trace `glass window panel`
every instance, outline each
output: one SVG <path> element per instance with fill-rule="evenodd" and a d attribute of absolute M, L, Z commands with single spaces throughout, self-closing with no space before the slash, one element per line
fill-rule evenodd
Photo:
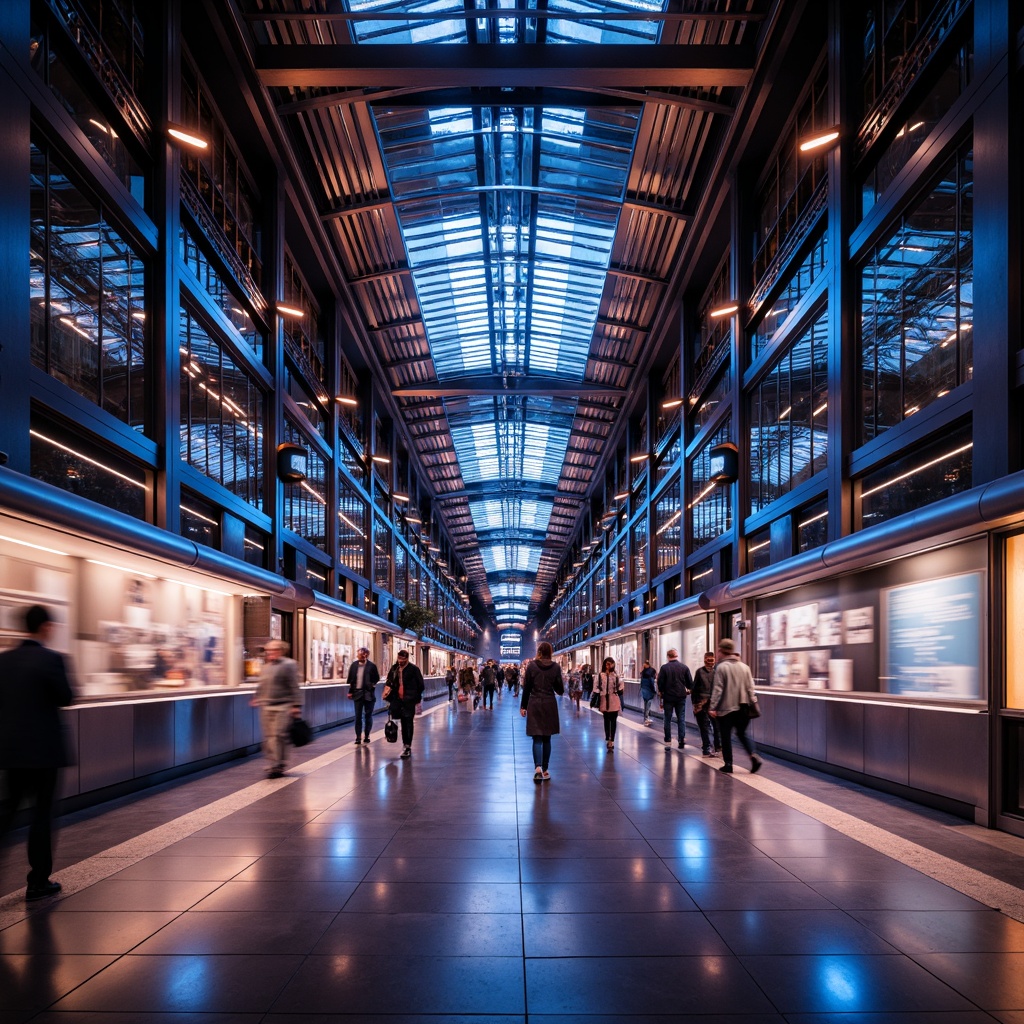
<path fill-rule="evenodd" d="M 180 532 L 182 536 L 194 541 L 219 550 L 221 543 L 221 511 L 215 506 L 203 500 L 193 493 L 183 489 L 179 506 L 180 518 Z"/>
<path fill-rule="evenodd" d="M 63 170 L 44 142 L 38 141 L 31 146 L 30 290 L 31 351 L 34 364 L 121 421 L 143 432 L 148 414 L 146 296 L 147 266 L 134 247 L 105 219 L 102 208 L 93 202 Z"/>
<path fill-rule="evenodd" d="M 375 589 L 391 593 L 391 570 L 393 537 L 389 528 L 384 519 L 377 515 L 373 516 L 373 543 L 374 585 Z"/>
<path fill-rule="evenodd" d="M 706 590 L 715 583 L 714 560 L 709 558 L 699 562 L 688 570 L 689 587 L 688 594 L 698 594 Z"/>
<path fill-rule="evenodd" d="M 770 528 L 765 528 L 747 537 L 747 571 L 752 572 L 765 567 L 771 564 Z"/>
<path fill-rule="evenodd" d="M 653 547 L 656 553 L 657 569 L 658 575 L 678 567 L 681 554 L 681 526 L 682 514 L 677 480 L 673 480 L 665 494 L 658 501 L 655 507 Z"/>
<path fill-rule="evenodd" d="M 284 499 L 283 526 L 318 548 L 326 551 L 326 520 L 327 498 L 326 461 L 296 424 L 286 419 L 282 438 L 285 442 L 301 446 L 308 451 L 306 479 L 301 482 L 284 484 Z"/>
<path fill-rule="evenodd" d="M 973 322 L 973 152 L 965 145 L 931 188 L 903 214 L 890 236 L 873 251 L 861 270 L 860 364 L 862 421 L 860 425 L 861 443 L 869 440 L 916 413 L 973 376 L 971 333 Z"/>
<path fill-rule="evenodd" d="M 828 539 L 828 500 L 824 499 L 811 505 L 806 506 L 798 511 L 794 518 L 796 524 L 797 544 L 797 550 L 801 552 L 825 545 Z"/>
<path fill-rule="evenodd" d="M 863 477 L 861 491 L 861 525 L 866 528 L 927 505 L 942 498 L 970 489 L 972 485 L 972 430 L 969 424 L 958 429 L 945 432 L 941 438 L 894 461 Z"/>
<path fill-rule="evenodd" d="M 182 459 L 256 508 L 263 506 L 263 393 L 245 370 L 236 364 L 222 343 L 182 306 L 181 313 L 181 413 L 180 452 Z"/>
<path fill-rule="evenodd" d="M 777 361 L 751 396 L 749 457 L 751 514 L 758 512 L 824 468 L 827 452 L 827 343 L 828 325 L 826 312 Z"/>
<path fill-rule="evenodd" d="M 89 436 L 78 424 L 70 428 L 47 418 L 33 410 L 30 432 L 30 470 L 32 477 L 138 519 L 148 519 L 150 476 L 148 471 Z"/>
<path fill-rule="evenodd" d="M 691 524 L 693 543 L 695 549 L 714 540 L 731 529 L 732 519 L 731 485 L 720 485 L 710 480 L 710 451 L 715 445 L 731 441 L 731 422 L 727 421 L 714 436 L 700 449 L 691 462 L 690 498 L 687 509 Z"/>
<path fill-rule="evenodd" d="M 365 555 L 367 538 L 367 510 L 366 503 L 344 477 L 339 474 L 338 483 L 338 559 L 345 568 L 361 577 L 366 577 Z"/>
<path fill-rule="evenodd" d="M 267 569 L 269 559 L 268 554 L 270 547 L 270 538 L 266 533 L 246 524 L 244 534 L 244 558 L 246 562 Z"/>

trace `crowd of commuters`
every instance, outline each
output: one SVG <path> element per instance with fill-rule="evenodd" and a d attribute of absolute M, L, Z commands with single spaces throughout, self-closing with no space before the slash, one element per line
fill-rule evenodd
<path fill-rule="evenodd" d="M 73 703 L 73 693 L 64 656 L 46 647 L 55 625 L 47 608 L 35 604 L 25 615 L 26 640 L 18 647 L 0 654 L 0 768 L 6 775 L 5 795 L 0 805 L 0 839 L 9 830 L 24 798 L 35 800 L 28 832 L 27 901 L 58 894 L 61 884 L 52 880 L 52 811 L 60 767 L 70 763 L 58 709 Z M 644 726 L 652 725 L 651 706 L 657 695 L 663 712 L 665 744 L 671 747 L 673 715 L 677 723 L 678 747 L 685 746 L 684 704 L 690 697 L 705 757 L 723 756 L 720 772 L 733 773 L 733 734 L 751 759 L 751 773 L 763 766 L 746 729 L 757 713 L 753 677 L 730 638 L 722 638 L 693 676 L 674 648 L 667 650 L 667 661 L 657 671 L 645 660 L 640 679 Z M 566 691 L 561 668 L 548 642 L 542 642 L 524 668 L 487 659 L 477 672 L 473 662 L 449 667 L 445 676 L 450 701 L 481 703 L 493 711 L 495 694 L 504 688 L 521 699 L 520 710 L 532 748 L 535 783 L 549 781 L 552 737 L 560 733 L 559 699 Z M 302 702 L 298 666 L 284 641 L 273 639 L 265 645 L 265 663 L 250 703 L 258 709 L 268 779 L 284 775 L 292 723 L 301 716 Z M 588 662 L 568 669 L 568 693 L 578 715 L 584 698 L 602 715 L 607 750 L 613 750 L 625 689 L 614 659 L 606 656 L 596 677 Z M 411 757 L 416 715 L 420 712 L 425 687 L 423 675 L 406 650 L 400 650 L 385 679 L 382 695 L 390 718 L 400 724 L 403 760 Z M 369 743 L 379 672 L 366 647 L 360 647 L 347 675 L 348 698 L 353 702 L 355 745 Z"/>

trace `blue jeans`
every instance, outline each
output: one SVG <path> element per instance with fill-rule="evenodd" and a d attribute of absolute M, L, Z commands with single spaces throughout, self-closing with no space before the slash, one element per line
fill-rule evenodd
<path fill-rule="evenodd" d="M 353 700 L 355 716 L 355 732 L 357 739 L 361 734 L 368 738 L 370 733 L 373 713 L 374 700 L 357 692 Z"/>
<path fill-rule="evenodd" d="M 644 722 L 648 722 L 650 719 L 650 709 L 653 702 L 653 697 L 649 698 L 644 697 L 643 700 L 643 718 Z"/>
<path fill-rule="evenodd" d="M 684 742 L 685 732 L 684 714 L 686 697 L 675 700 L 664 699 L 664 738 L 666 743 L 671 743 L 671 728 L 673 713 L 674 711 L 677 719 L 678 741 L 681 746 Z"/>
<path fill-rule="evenodd" d="M 694 716 L 700 731 L 703 754 L 712 753 L 712 736 L 714 743 L 714 749 L 718 749 L 722 746 L 721 741 L 719 719 L 711 718 L 706 708 L 702 711 L 696 712 Z"/>
<path fill-rule="evenodd" d="M 551 750 L 551 736 L 533 736 L 533 757 L 535 766 L 547 771 L 548 768 Z"/>

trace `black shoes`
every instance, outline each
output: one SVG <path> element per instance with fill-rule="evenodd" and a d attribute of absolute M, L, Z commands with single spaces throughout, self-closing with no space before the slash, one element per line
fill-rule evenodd
<path fill-rule="evenodd" d="M 366 744 L 370 742 L 370 737 L 368 733 L 364 735 L 363 739 L 363 743 Z"/>
<path fill-rule="evenodd" d="M 751 773 L 757 773 L 763 765 L 763 760 L 759 757 L 757 755 L 753 755 L 751 761 Z"/>
<path fill-rule="evenodd" d="M 360 745 L 362 741 L 359 735 L 357 735 L 355 739 L 355 743 L 356 745 Z"/>
<path fill-rule="evenodd" d="M 408 759 L 411 755 L 411 747 L 406 746 L 403 751 L 400 757 L 404 759 Z"/>
<path fill-rule="evenodd" d="M 723 773 L 733 773 L 733 767 L 730 763 L 719 767 L 718 770 Z"/>
<path fill-rule="evenodd" d="M 280 770 L 273 770 L 268 772 L 266 777 L 269 779 L 275 779 L 280 778 L 284 776 L 284 772 Z"/>
<path fill-rule="evenodd" d="M 60 892 L 63 889 L 60 883 L 49 880 L 41 885 L 31 886 L 26 889 L 25 901 L 34 901 L 53 896 Z"/>

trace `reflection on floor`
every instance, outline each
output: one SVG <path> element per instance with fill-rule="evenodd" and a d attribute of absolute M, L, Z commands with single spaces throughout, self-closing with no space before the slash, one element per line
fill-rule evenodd
<path fill-rule="evenodd" d="M 349 728 L 318 736 L 280 781 L 265 781 L 258 757 L 76 816 L 64 823 L 56 856 L 63 896 L 27 907 L 22 900 L 24 835 L 15 834 L 0 854 L 0 968 L 0 1024 L 19 1022 L 407 1022 L 560 1024 L 683 1019 L 734 1024 L 940 1021 L 949 1024 L 1024 1024 L 1024 922 L 1024 841 L 978 842 L 979 831 L 961 821 L 768 759 L 760 775 L 723 775 L 694 748 L 664 747 L 660 728 L 642 729 L 633 713 L 623 715 L 613 751 L 606 748 L 600 714 L 563 705 L 563 732 L 554 739 L 550 782 L 534 784 L 531 750 L 516 703 L 506 694 L 493 711 L 462 712 L 442 703 L 418 719 L 411 760 L 376 731 L 371 745 L 356 747 Z"/>

